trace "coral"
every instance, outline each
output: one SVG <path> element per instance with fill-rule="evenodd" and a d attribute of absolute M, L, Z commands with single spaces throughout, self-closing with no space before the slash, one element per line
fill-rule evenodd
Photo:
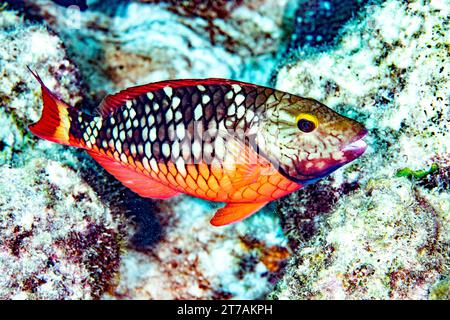
<path fill-rule="evenodd" d="M 212 20 L 216 18 L 229 18 L 233 10 L 242 5 L 244 1 L 243 0 L 231 1 L 225 1 L 221 0 L 217 1 L 203 0 L 193 2 L 191 1 L 180 2 L 175 0 L 142 0 L 139 2 L 146 3 L 166 3 L 169 5 L 168 9 L 181 15 L 192 17 L 200 17 L 204 18 L 208 20 Z"/>
<path fill-rule="evenodd" d="M 412 183 L 404 179 L 397 179 L 393 182 L 388 177 L 371 184 L 347 197 L 343 197 L 315 235 L 300 247 L 294 260 L 290 262 L 288 274 L 279 285 L 276 298 L 350 298 L 354 299 L 369 298 L 385 299 L 392 298 L 426 298 L 429 287 L 441 273 L 447 272 L 448 264 L 448 225 L 444 220 L 450 209 L 448 199 L 443 199 L 433 192 L 413 190 Z"/>
<path fill-rule="evenodd" d="M 113 5 L 100 1 L 94 1 L 89 10 L 81 13 L 74 12 L 47 1 L 29 1 L 27 4 L 34 13 L 48 21 L 53 29 L 61 36 L 71 53 L 80 62 L 80 69 L 95 101 L 99 102 L 103 95 L 133 85 L 168 79 L 218 77 L 246 80 L 263 84 L 268 82 L 280 44 L 285 40 L 286 16 L 293 16 L 294 10 L 287 0 L 279 1 L 270 0 L 226 2 L 224 6 L 218 4 L 205 6 L 206 1 L 200 1 L 193 5 L 188 2 L 160 1 L 139 1 Z M 112 6 L 115 11 L 110 12 Z"/>
<path fill-rule="evenodd" d="M 145 250 L 128 249 L 123 255 L 120 271 L 120 284 L 103 298 L 174 299 L 198 299 L 231 298 L 251 299 L 263 297 L 273 286 L 273 281 L 282 271 L 282 261 L 287 258 L 286 244 L 277 220 L 267 212 L 259 214 L 240 224 L 219 228 L 212 228 L 209 223 L 212 208 L 203 201 L 182 196 L 166 204 L 166 208 L 157 215 L 165 229 L 160 241 Z M 256 240 L 251 245 L 245 240 L 251 237 Z"/>
<path fill-rule="evenodd" d="M 0 19 L 12 19 L 7 33 L 1 35 L 7 45 L 3 50 L 8 58 L 1 62 L 5 71 L 1 97 L 4 108 L 0 109 L 0 122 L 10 129 L 1 131 L 4 150 L 8 149 L 14 139 L 7 137 L 17 135 L 22 141 L 5 156 L 5 179 L 9 179 L 13 173 L 20 189 L 13 191 L 14 198 L 7 198 L 6 180 L 0 180 L 0 185 L 6 192 L 0 195 L 1 202 L 22 208 L 23 216 L 28 212 L 45 212 L 45 217 L 53 217 L 46 225 L 34 222 L 32 230 L 24 230 L 5 214 L 10 207 L 2 207 L 5 247 L 8 253 L 0 265 L 18 270 L 29 263 L 30 273 L 19 272 L 3 285 L 2 297 L 71 299 L 76 298 L 147 298 L 249 298 L 264 297 L 283 272 L 288 250 L 277 217 L 267 211 L 244 223 L 226 228 L 212 228 L 209 219 L 218 206 L 183 196 L 171 201 L 155 201 L 141 198 L 124 187 L 82 151 L 57 145 L 37 138 L 28 133 L 26 126 L 38 118 L 41 106 L 39 85 L 24 67 L 28 64 L 40 73 L 45 83 L 69 104 L 87 109 L 94 109 L 81 99 L 84 84 L 80 82 L 77 68 L 68 58 L 60 37 L 65 38 L 72 29 L 62 30 L 61 21 L 51 21 L 58 16 L 46 15 L 51 27 L 58 31 L 59 35 L 52 32 L 40 20 L 30 23 L 12 11 L 2 11 Z M 94 50 L 104 46 L 113 57 L 104 64 L 90 60 L 89 52 L 81 58 L 72 51 L 70 41 L 66 41 L 69 54 L 73 54 L 82 72 L 100 67 L 110 68 L 143 60 L 165 59 L 166 48 L 152 51 L 155 57 L 149 58 L 149 51 L 124 53 L 126 45 L 118 47 L 102 43 L 93 44 Z M 153 67 L 141 63 L 134 74 L 128 69 L 111 73 L 113 87 L 121 89 L 133 81 L 149 81 L 142 77 L 152 73 Z M 128 9 L 131 13 L 122 17 L 114 18 L 85 10 L 87 21 L 101 23 L 102 19 L 116 23 L 123 37 L 134 24 L 132 20 L 140 6 L 133 4 Z M 88 88 L 102 96 L 108 88 L 106 75 L 97 70 L 94 76 L 103 81 L 96 82 L 86 75 Z M 52 279 L 54 265 L 61 269 L 72 271 L 67 283 Z M 37 261 L 17 258 L 14 254 L 47 257 L 49 266 L 44 267 Z M 40 45 L 39 52 L 28 56 L 29 47 L 23 41 L 34 37 Z M 58 173 L 58 182 L 47 187 L 46 172 L 54 168 Z M 154 70 L 167 74 L 174 64 L 161 61 L 154 65 Z M 221 46 L 208 44 L 204 55 L 214 56 L 214 52 L 225 51 Z M 203 36 L 178 25 L 194 43 Z M 205 74 L 204 65 L 200 63 L 190 69 L 192 76 Z M 64 7 L 48 6 L 43 2 L 42 10 L 66 12 Z M 40 233 L 52 233 L 45 244 L 40 243 Z M 41 251 L 26 247 L 29 241 L 34 241 Z M 51 209 L 41 208 L 40 198 L 45 199 Z M 162 8 L 146 4 L 151 11 L 163 12 Z M 180 19 L 169 11 L 164 11 L 164 17 Z M 35 173 L 43 183 L 29 182 Z M 106 33 L 92 27 L 90 31 L 97 35 Z M 184 48 L 186 56 L 198 49 Z M 226 57 L 237 59 L 237 54 L 227 52 Z M 108 221 L 101 220 L 97 212 L 103 212 Z M 14 292 L 9 286 L 15 283 L 21 283 Z M 90 191 L 77 192 L 79 185 Z M 170 33 L 166 25 L 160 34 Z M 185 72 L 184 63 L 176 69 Z M 39 12 L 33 11 L 33 18 L 39 17 Z M 93 47 L 82 47 L 83 53 Z M 96 209 L 88 210 L 94 201 Z M 13 165 L 15 169 L 7 169 L 6 165 Z M 146 29 L 155 24 L 143 25 Z M 27 197 L 37 202 L 25 201 Z M 212 65 L 220 65 L 216 60 Z"/>
<path fill-rule="evenodd" d="M 268 247 L 265 243 L 252 237 L 247 236 L 242 238 L 240 238 L 245 248 L 249 250 L 253 249 L 257 249 L 257 260 L 261 261 L 267 268 L 270 272 L 277 272 L 282 266 L 282 265 L 287 259 L 290 255 L 289 249 L 285 247 L 276 245 Z"/>
<path fill-rule="evenodd" d="M 310 239 L 321 225 L 321 222 L 328 213 L 333 209 L 340 198 L 350 193 L 359 187 L 359 182 L 351 179 L 343 182 L 333 177 L 329 177 L 319 182 L 306 186 L 299 192 L 293 194 L 278 202 L 278 211 L 282 212 L 281 221 L 284 232 L 289 239 L 290 246 L 295 249 L 302 243 Z"/>
<path fill-rule="evenodd" d="M 38 158 L 23 167 L 11 169 L 3 167 L 0 180 L 0 269 L 2 276 L 0 283 L 0 299 L 83 299 L 96 297 L 104 288 L 98 287 L 110 282 L 119 266 L 119 248 L 120 238 L 117 224 L 93 191 L 73 170 L 56 162 Z"/>
<path fill-rule="evenodd" d="M 79 175 L 77 171 L 83 164 L 72 152 L 57 145 L 33 137 L 27 130 L 27 125 L 39 118 L 41 103 L 40 86 L 26 68 L 27 65 L 38 71 L 46 84 L 68 103 L 77 106 L 81 100 L 77 70 L 68 58 L 60 38 L 41 25 L 27 22 L 13 11 L 2 10 L 0 14 L 0 40 L 4 44 L 0 50 L 0 68 L 2 75 L 0 90 L 0 123 L 3 128 L 0 132 L 0 164 L 2 172 L 0 180 L 0 268 L 3 275 L 0 285 L 0 298 L 5 299 L 17 298 L 42 299 L 60 299 L 97 298 L 114 282 L 120 259 L 119 248 L 121 241 L 118 222 L 113 219 L 109 209 Z"/>
<path fill-rule="evenodd" d="M 441 191 L 449 190 L 450 186 L 450 165 L 448 159 L 436 157 L 434 160 L 436 161 L 434 167 L 437 169 L 430 172 L 432 168 L 428 171 L 428 174 L 422 177 L 418 182 L 418 184 L 428 189 L 432 189 L 436 188 Z"/>
<path fill-rule="evenodd" d="M 0 126 L 9 130 L 0 130 L 0 165 L 6 164 L 15 165 L 22 162 L 23 157 L 27 157 L 27 150 L 35 141 L 27 131 L 27 125 L 39 118 L 40 90 L 37 82 L 26 69 L 27 65 L 33 69 L 37 70 L 47 85 L 65 100 L 73 105 L 77 105 L 81 98 L 77 84 L 78 75 L 72 63 L 68 60 L 61 40 L 41 25 L 27 24 L 22 17 L 17 15 L 13 11 L 0 11 L 0 40 L 4 45 L 0 49 L 0 67 L 2 80 L 0 86 Z"/>
<path fill-rule="evenodd" d="M 378 6 L 370 6 L 356 18 L 347 23 L 337 44 L 322 53 L 308 53 L 307 48 L 300 48 L 298 54 L 302 59 L 284 66 L 277 75 L 277 86 L 291 92 L 317 99 L 342 113 L 364 122 L 370 132 L 366 140 L 370 147 L 361 158 L 332 175 L 329 179 L 304 189 L 280 201 L 279 208 L 285 230 L 292 243 L 298 248 L 272 298 L 345 299 L 427 299 L 432 285 L 439 279 L 448 276 L 450 263 L 449 252 L 449 230 L 450 197 L 448 191 L 448 168 L 450 160 L 450 132 L 448 124 L 448 95 L 450 91 L 448 61 L 448 6 L 441 6 L 438 0 L 428 4 L 418 1 L 405 2 L 390 0 Z M 305 232 L 305 223 L 312 232 Z"/>
<path fill-rule="evenodd" d="M 438 282 L 434 285 L 433 286 L 430 291 L 430 296 L 429 296 L 431 300 L 449 300 L 450 298 L 450 277 L 448 277 Z"/>

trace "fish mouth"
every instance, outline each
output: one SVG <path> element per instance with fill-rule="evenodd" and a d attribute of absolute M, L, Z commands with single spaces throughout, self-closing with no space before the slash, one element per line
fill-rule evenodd
<path fill-rule="evenodd" d="M 305 185 L 313 183 L 330 174 L 344 165 L 354 160 L 363 154 L 367 147 L 366 142 L 362 140 L 368 133 L 367 129 L 364 128 L 350 140 L 348 144 L 340 148 L 343 155 L 339 160 L 333 158 L 327 159 L 311 160 L 318 162 L 322 162 L 326 165 L 322 170 L 309 171 L 302 166 L 295 167 L 295 174 L 290 174 L 291 172 L 285 171 L 281 168 L 278 168 L 282 174 L 294 182 Z M 317 167 L 313 165 L 312 168 Z M 307 162 L 311 162 L 308 159 Z"/>
<path fill-rule="evenodd" d="M 357 158 L 362 155 L 365 151 L 367 147 L 367 146 L 366 142 L 362 140 L 367 134 L 368 133 L 367 129 L 363 128 L 350 142 L 350 143 L 343 147 L 341 150 L 344 154 L 344 158 L 345 157 L 347 161 L 351 161 Z"/>

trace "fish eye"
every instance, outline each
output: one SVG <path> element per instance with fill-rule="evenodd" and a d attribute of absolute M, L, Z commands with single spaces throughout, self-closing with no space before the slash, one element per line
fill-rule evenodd
<path fill-rule="evenodd" d="M 304 113 L 297 115 L 297 127 L 303 132 L 308 133 L 313 131 L 317 128 L 318 124 L 318 120 L 317 119 L 314 115 L 308 114 L 302 114 Z"/>

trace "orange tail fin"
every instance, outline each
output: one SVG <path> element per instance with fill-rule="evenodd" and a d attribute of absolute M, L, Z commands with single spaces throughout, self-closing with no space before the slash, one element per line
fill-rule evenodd
<path fill-rule="evenodd" d="M 27 67 L 40 84 L 41 85 L 43 104 L 43 109 L 41 117 L 39 121 L 29 126 L 30 131 L 37 136 L 44 139 L 61 144 L 68 145 L 72 145 L 69 138 L 70 120 L 68 109 L 72 108 L 55 96 L 44 84 L 42 80 L 37 73 L 33 72 L 29 67 Z"/>

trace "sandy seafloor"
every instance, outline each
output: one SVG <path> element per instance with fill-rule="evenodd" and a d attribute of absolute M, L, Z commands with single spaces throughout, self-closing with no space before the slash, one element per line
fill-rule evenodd
<path fill-rule="evenodd" d="M 0 299 L 189 299 L 449 299 L 450 173 L 449 72 L 450 68 L 449 7 L 448 1 L 357 1 L 254 0 L 220 1 L 87 1 L 87 10 L 62 6 L 46 0 L 4 1 L 0 5 L 0 256 Z M 244 222 L 221 228 L 209 226 L 209 218 L 220 205 L 184 196 L 165 201 L 146 200 L 126 189 L 82 151 L 38 139 L 27 130 L 27 125 L 37 120 L 41 111 L 40 88 L 25 66 L 38 71 L 46 84 L 68 103 L 91 113 L 105 95 L 134 85 L 167 79 L 221 77 L 247 81 L 319 100 L 336 111 L 362 122 L 369 130 L 367 151 L 363 156 L 324 179 L 275 202 Z"/>

